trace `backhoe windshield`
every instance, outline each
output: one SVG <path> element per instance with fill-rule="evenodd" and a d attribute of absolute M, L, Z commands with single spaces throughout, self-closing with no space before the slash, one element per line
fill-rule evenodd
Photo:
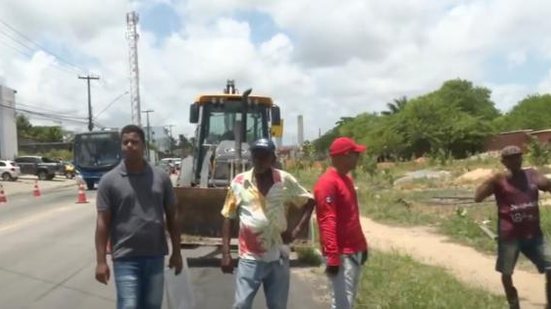
<path fill-rule="evenodd" d="M 223 140 L 235 140 L 236 132 L 234 132 L 236 127 L 236 122 L 241 121 L 242 115 L 241 111 L 223 109 L 223 107 L 218 107 L 216 108 L 211 108 L 208 112 L 208 123 L 206 128 L 205 143 L 210 144 L 217 144 Z M 246 118 L 246 142 L 248 143 L 263 137 L 267 129 L 265 108 L 259 107 L 249 109 Z"/>

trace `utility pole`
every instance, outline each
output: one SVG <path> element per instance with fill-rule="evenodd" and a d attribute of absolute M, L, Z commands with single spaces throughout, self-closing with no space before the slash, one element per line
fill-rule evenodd
<path fill-rule="evenodd" d="M 173 149 L 173 137 L 172 128 L 175 126 L 171 124 L 166 126 L 169 128 L 169 151 L 172 155 Z"/>
<path fill-rule="evenodd" d="M 99 80 L 99 77 L 88 74 L 87 76 L 80 76 L 77 78 L 87 80 L 88 100 L 88 126 L 89 132 L 93 130 L 92 114 L 91 95 L 90 84 L 90 80 Z"/>
<path fill-rule="evenodd" d="M 150 160 L 150 147 L 151 135 L 150 131 L 151 131 L 150 127 L 149 114 L 155 111 L 150 109 L 149 110 L 141 111 L 142 113 L 146 113 L 147 132 L 147 141 L 146 145 L 147 153 L 147 158 L 149 162 Z"/>

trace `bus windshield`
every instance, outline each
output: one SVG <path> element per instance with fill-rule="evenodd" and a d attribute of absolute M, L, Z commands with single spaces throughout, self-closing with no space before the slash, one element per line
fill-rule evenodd
<path fill-rule="evenodd" d="M 76 166 L 86 168 L 101 168 L 112 167 L 118 164 L 121 158 L 121 151 L 120 138 L 118 132 L 96 132 L 77 135 L 75 136 L 74 149 L 74 160 Z"/>

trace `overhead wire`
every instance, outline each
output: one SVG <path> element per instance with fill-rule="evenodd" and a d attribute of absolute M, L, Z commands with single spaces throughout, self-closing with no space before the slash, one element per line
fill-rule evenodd
<path fill-rule="evenodd" d="M 60 110 L 53 110 L 45 108 L 40 106 L 40 107 L 35 105 L 24 103 L 18 100 L 17 103 L 18 106 L 21 106 L 25 108 L 30 108 L 35 110 L 33 111 L 41 112 L 50 113 L 69 117 L 74 116 L 77 111 L 68 110 L 60 112 L 58 111 Z"/>
<path fill-rule="evenodd" d="M 85 117 L 69 116 L 64 115 L 60 115 L 56 113 L 49 113 L 39 112 L 23 108 L 17 108 L 9 105 L 1 104 L 0 103 L 0 107 L 11 109 L 17 112 L 28 114 L 54 120 L 72 122 L 83 123 L 87 123 L 87 118 Z"/>
<path fill-rule="evenodd" d="M 125 91 L 125 92 L 121 94 L 111 101 L 105 108 L 95 115 L 93 117 L 94 119 L 98 117 L 109 108 L 116 102 L 125 95 L 130 93 L 128 92 L 130 91 Z"/>
<path fill-rule="evenodd" d="M 20 38 L 15 37 L 6 31 L 1 29 L 0 28 L 0 32 L 1 32 L 10 37 L 19 44 L 24 45 L 27 49 L 34 50 L 38 49 L 56 58 L 60 62 L 66 64 L 64 65 L 68 67 L 75 71 L 76 74 L 88 72 L 85 69 L 77 65 L 76 65 L 69 61 L 35 41 L 0 18 L 0 24 L 4 26 L 4 29 L 8 29 L 14 34 Z M 27 45 L 27 43 L 21 42 L 20 37 L 25 41 L 35 46 L 34 48 Z"/>
<path fill-rule="evenodd" d="M 20 54 L 29 58 L 32 58 L 34 55 L 35 49 L 33 49 L 23 43 L 20 42 L 7 35 L 0 29 L 0 35 L 3 35 L 3 40 L 0 41 L 2 44 L 14 50 Z M 49 66 L 74 76 L 78 74 L 79 71 L 73 69 L 59 64 L 56 62 L 52 62 L 48 63 L 48 67 Z M 17 46 L 12 45 L 8 43 L 16 43 Z M 4 39 L 9 39 L 9 42 Z"/>

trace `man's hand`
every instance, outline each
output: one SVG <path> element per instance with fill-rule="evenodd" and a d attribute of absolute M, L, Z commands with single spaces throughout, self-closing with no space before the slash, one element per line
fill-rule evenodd
<path fill-rule="evenodd" d="M 97 281 L 106 285 L 107 285 L 108 282 L 110 277 L 110 273 L 109 266 L 105 262 L 103 263 L 98 263 L 96 267 L 96 270 L 95 277 Z"/>
<path fill-rule="evenodd" d="M 174 251 L 171 256 L 169 260 L 169 268 L 175 270 L 175 275 L 177 275 L 181 273 L 183 265 L 182 257 L 180 252 L 178 251 Z"/>
<path fill-rule="evenodd" d="M 325 272 L 327 275 L 332 277 L 337 275 L 339 271 L 339 266 L 330 266 L 328 265 L 325 270 Z"/>
<path fill-rule="evenodd" d="M 368 258 L 368 254 L 367 250 L 362 252 L 361 261 L 361 265 L 364 265 Z"/>
<path fill-rule="evenodd" d="M 223 273 L 232 274 L 234 269 L 232 258 L 230 253 L 224 253 L 221 262 L 221 269 Z"/>

